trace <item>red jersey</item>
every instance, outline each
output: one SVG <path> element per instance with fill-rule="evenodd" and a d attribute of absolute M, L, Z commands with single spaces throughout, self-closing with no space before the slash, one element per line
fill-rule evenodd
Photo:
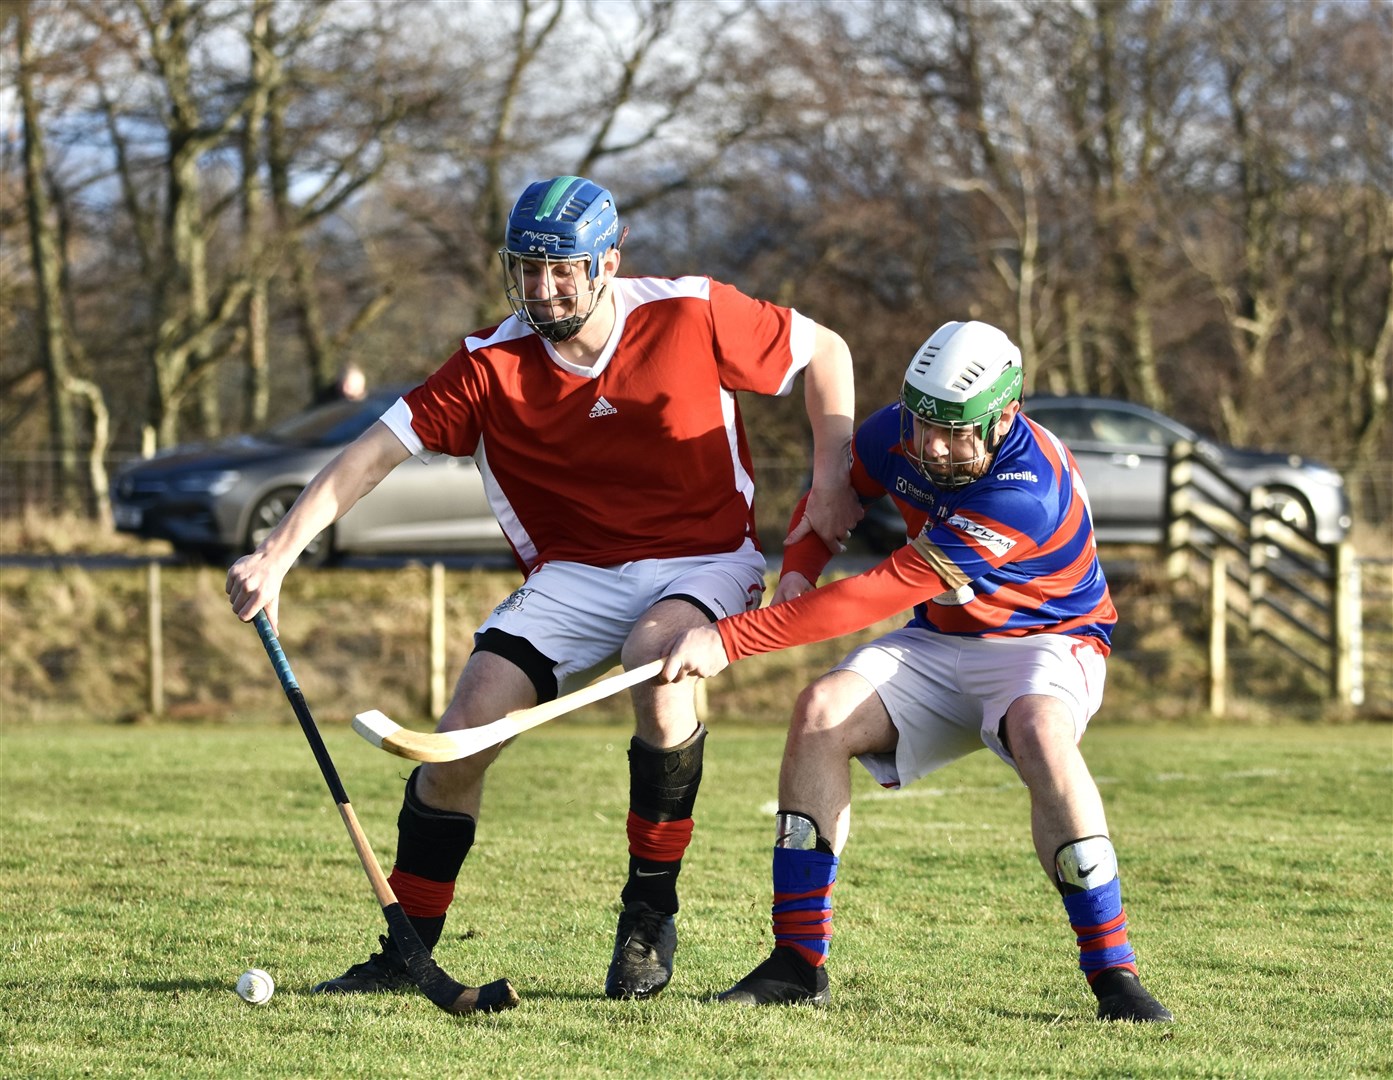
<path fill-rule="evenodd" d="M 811 359 L 816 325 L 791 309 L 750 298 L 733 287 L 703 277 L 613 279 L 617 323 L 601 357 L 587 370 L 567 361 L 516 317 L 469 337 L 439 370 L 397 402 L 382 418 L 414 454 L 425 451 L 475 457 L 492 507 L 524 571 L 557 559 L 606 567 L 640 559 L 690 556 L 736 550 L 756 538 L 752 464 L 736 398 L 738 390 L 782 396 Z"/>

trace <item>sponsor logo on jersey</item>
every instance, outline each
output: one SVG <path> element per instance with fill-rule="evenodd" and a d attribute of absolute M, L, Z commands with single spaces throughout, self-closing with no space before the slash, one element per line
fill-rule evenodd
<path fill-rule="evenodd" d="M 904 495 L 928 506 L 932 506 L 937 502 L 934 494 L 918 487 L 902 476 L 895 479 L 895 489 L 897 494 Z"/>
<path fill-rule="evenodd" d="M 964 606 L 971 602 L 975 596 L 971 583 L 966 583 L 956 589 L 945 592 L 931 599 L 934 604 L 942 606 Z"/>
<path fill-rule="evenodd" d="M 508 611 L 516 611 L 521 609 L 526 598 L 533 590 L 526 588 L 521 588 L 515 591 L 494 609 L 494 614 L 502 614 Z"/>
<path fill-rule="evenodd" d="M 1038 475 L 1030 471 L 1014 471 L 1010 472 L 1004 472 L 996 474 L 996 479 L 1001 480 L 1019 480 L 1028 481 L 1032 483 L 1039 483 L 1039 479 Z"/>
<path fill-rule="evenodd" d="M 1015 541 L 980 524 L 969 520 L 959 515 L 955 515 L 948 519 L 948 525 L 963 533 L 998 556 L 1005 555 L 1016 545 Z"/>
<path fill-rule="evenodd" d="M 588 417 L 592 419 L 599 417 L 617 414 L 618 410 L 602 395 L 589 412 Z"/>

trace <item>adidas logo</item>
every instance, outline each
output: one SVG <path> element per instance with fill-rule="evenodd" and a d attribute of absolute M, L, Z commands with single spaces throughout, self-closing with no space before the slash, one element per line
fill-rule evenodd
<path fill-rule="evenodd" d="M 595 404 L 589 412 L 588 417 L 593 419 L 599 417 L 617 414 L 618 410 L 614 406 L 610 404 L 606 398 L 602 396 Z"/>

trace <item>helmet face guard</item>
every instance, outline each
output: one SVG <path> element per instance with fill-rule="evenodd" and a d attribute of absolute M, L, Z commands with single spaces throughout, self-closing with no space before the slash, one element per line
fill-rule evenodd
<path fill-rule="evenodd" d="M 984 475 L 996 447 L 983 440 L 975 423 L 944 424 L 925 420 L 905 407 L 901 412 L 901 446 L 903 454 L 919 474 L 940 489 L 956 489 L 967 485 Z M 944 448 L 936 454 L 931 448 L 941 442 Z"/>
<path fill-rule="evenodd" d="M 612 193 L 588 180 L 572 175 L 529 184 L 509 214 L 504 246 L 499 251 L 504 277 L 505 294 L 514 315 L 553 343 L 573 339 L 599 305 L 607 283 L 595 284 L 601 273 L 606 252 L 620 247 L 628 231 L 619 222 Z M 546 284 L 545 296 L 529 296 L 540 280 Z"/>
<path fill-rule="evenodd" d="M 590 272 L 591 261 L 588 257 L 574 260 L 545 257 L 521 256 L 501 249 L 505 294 L 513 314 L 526 323 L 541 336 L 554 343 L 566 341 L 576 336 L 596 309 L 608 283 L 595 284 L 595 274 Z M 545 279 L 547 286 L 545 296 L 529 296 L 535 287 L 531 281 L 534 276 Z"/>
<path fill-rule="evenodd" d="M 1020 400 L 1024 385 L 1020 352 L 1001 331 L 979 322 L 951 323 L 939 329 L 918 351 L 909 366 L 901 391 L 901 445 L 904 456 L 924 478 L 943 490 L 961 488 L 984 476 L 1000 444 L 999 423 L 1012 402 Z"/>

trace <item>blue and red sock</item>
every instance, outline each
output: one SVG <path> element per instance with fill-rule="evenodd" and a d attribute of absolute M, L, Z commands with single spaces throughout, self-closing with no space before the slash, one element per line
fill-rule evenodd
<path fill-rule="evenodd" d="M 1127 920 L 1121 897 L 1120 880 L 1114 876 L 1109 882 L 1091 889 L 1064 895 L 1063 901 L 1080 950 L 1079 966 L 1090 983 L 1103 971 L 1112 968 L 1125 968 L 1137 973 L 1136 957 L 1127 937 Z"/>
<path fill-rule="evenodd" d="M 773 861 L 773 891 L 772 922 L 776 947 L 788 947 L 814 966 L 824 966 L 832 934 L 832 893 L 839 861 L 836 856 L 821 851 L 775 847 Z"/>

